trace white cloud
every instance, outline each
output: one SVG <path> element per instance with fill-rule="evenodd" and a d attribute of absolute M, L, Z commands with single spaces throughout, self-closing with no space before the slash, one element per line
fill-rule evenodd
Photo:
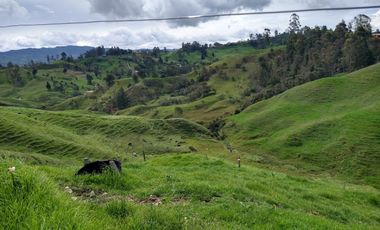
<path fill-rule="evenodd" d="M 36 47 L 65 45 L 118 46 L 124 48 L 150 48 L 156 46 L 172 48 L 179 47 L 182 42 L 189 42 L 197 40 L 203 43 L 226 42 L 247 39 L 250 33 L 262 32 L 264 28 L 278 29 L 283 32 L 287 27 L 290 14 L 279 14 L 277 15 L 267 15 L 224 17 L 209 21 L 199 21 L 184 25 L 193 25 L 179 27 L 163 22 L 79 25 L 75 26 L 23 28 L 2 29 L 0 33 L 0 51 L 30 47 Z M 349 0 L 345 1 L 331 0 L 314 1 L 310 0 L 261 0 L 257 1 L 249 0 L 145 0 L 138 1 L 126 0 L 68 0 L 62 1 L 40 0 L 0 0 L 0 24 L 92 20 L 108 18 L 129 17 L 167 17 L 171 16 L 205 14 L 219 12 L 241 12 L 261 9 L 267 11 L 274 10 L 301 9 L 311 7 L 345 6 L 352 5 L 365 5 L 377 3 L 376 1 L 360 0 Z M 380 11 L 374 10 L 320 12 L 300 13 L 301 23 L 308 26 L 323 25 L 333 27 L 343 19 L 350 21 L 357 14 L 364 13 L 372 16 L 374 28 L 380 28 Z"/>
<path fill-rule="evenodd" d="M 376 29 L 380 29 L 380 10 L 378 11 L 373 15 L 372 20 L 372 24 L 375 30 Z"/>
<path fill-rule="evenodd" d="M 255 10 L 259 10 L 270 4 L 271 0 L 233 0 L 235 1 L 227 0 L 207 0 L 209 1 L 201 0 L 155 0 L 157 1 L 145 0 L 138 1 L 132 0 L 88 0 L 91 5 L 92 12 L 94 12 L 105 16 L 109 18 L 120 18 L 141 17 L 145 18 L 150 17 L 168 17 L 185 16 L 205 14 L 225 12 L 229 12 L 246 9 Z M 175 21 L 174 24 L 179 25 L 192 25 L 194 26 L 201 22 L 199 19 L 194 21 Z"/>
<path fill-rule="evenodd" d="M 0 19 L 4 24 L 4 22 L 8 22 L 12 20 L 15 20 L 23 18 L 28 15 L 28 10 L 24 7 L 19 4 L 16 0 L 0 0 Z"/>
<path fill-rule="evenodd" d="M 36 8 L 45 12 L 49 14 L 54 14 L 55 12 L 55 11 L 44 5 L 35 5 Z"/>

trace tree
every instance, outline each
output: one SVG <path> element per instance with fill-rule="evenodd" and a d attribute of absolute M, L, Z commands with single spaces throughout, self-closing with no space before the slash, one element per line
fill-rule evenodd
<path fill-rule="evenodd" d="M 201 55 L 201 59 L 204 60 L 207 56 L 207 44 L 203 46 L 202 45 L 200 49 Z"/>
<path fill-rule="evenodd" d="M 158 47 L 154 47 L 152 51 L 152 55 L 157 58 L 160 56 L 160 48 Z"/>
<path fill-rule="evenodd" d="M 353 71 L 367 66 L 374 63 L 374 58 L 372 53 L 368 45 L 367 39 L 358 35 L 359 34 L 352 34 L 349 39 L 347 39 L 344 45 L 343 52 L 343 60 L 345 64 L 347 72 L 348 71 Z"/>
<path fill-rule="evenodd" d="M 343 60 L 345 64 L 348 71 L 356 70 L 367 66 L 374 63 L 375 61 L 374 55 L 371 50 L 368 43 L 369 38 L 372 36 L 371 18 L 364 14 L 360 14 L 354 18 L 353 23 L 355 31 L 346 41 L 344 45 L 343 52 Z"/>
<path fill-rule="evenodd" d="M 183 109 L 180 107 L 175 107 L 174 112 L 175 116 L 179 117 L 182 116 L 183 112 Z"/>
<path fill-rule="evenodd" d="M 98 77 L 101 73 L 99 65 L 95 65 L 94 68 L 93 73 L 94 71 L 95 76 L 97 76 Z"/>
<path fill-rule="evenodd" d="M 61 60 L 64 60 L 62 61 L 66 60 L 67 56 L 68 55 L 64 52 L 62 52 L 61 55 Z"/>
<path fill-rule="evenodd" d="M 117 108 L 119 109 L 123 109 L 127 107 L 128 105 L 128 101 L 123 87 L 120 87 L 120 88 L 117 93 L 115 99 L 115 103 Z"/>
<path fill-rule="evenodd" d="M 38 71 L 36 68 L 33 68 L 32 72 L 33 76 L 37 76 L 36 75 Z"/>
<path fill-rule="evenodd" d="M 270 42 L 271 30 L 269 28 L 265 28 L 264 32 L 265 30 L 264 35 L 265 47 L 270 46 Z"/>
<path fill-rule="evenodd" d="M 96 56 L 104 56 L 106 53 L 104 46 L 100 46 L 96 48 Z"/>
<path fill-rule="evenodd" d="M 49 92 L 51 90 L 51 86 L 49 82 L 46 82 L 46 87 Z"/>
<path fill-rule="evenodd" d="M 339 39 L 339 38 L 344 39 L 346 34 L 350 31 L 349 30 L 347 26 L 347 25 L 344 20 L 343 21 L 339 23 L 336 27 L 334 32 L 336 37 Z"/>
<path fill-rule="evenodd" d="M 74 57 L 71 55 L 67 57 L 66 60 L 68 62 L 74 62 Z"/>
<path fill-rule="evenodd" d="M 298 15 L 294 13 L 293 13 L 290 18 L 289 23 L 289 32 L 292 33 L 296 33 L 300 32 L 301 26 L 300 19 Z"/>
<path fill-rule="evenodd" d="M 137 82 L 139 81 L 138 74 L 134 71 L 132 75 L 133 80 L 135 83 L 139 83 Z"/>
<path fill-rule="evenodd" d="M 105 79 L 106 82 L 108 87 L 111 87 L 114 83 L 115 79 L 114 75 L 110 74 L 109 73 Z"/>
<path fill-rule="evenodd" d="M 371 18 L 366 15 L 362 14 L 360 14 L 354 18 L 354 25 L 355 33 L 356 33 L 360 36 L 365 37 L 369 37 L 372 35 Z"/>
<path fill-rule="evenodd" d="M 20 67 L 17 65 L 13 65 L 13 67 L 9 68 L 8 71 L 8 79 L 11 84 L 17 87 L 22 86 L 24 83 L 22 77 L 20 73 Z"/>
<path fill-rule="evenodd" d="M 87 82 L 88 85 L 92 85 L 92 81 L 93 79 L 92 75 L 88 74 L 86 74 L 86 78 Z"/>

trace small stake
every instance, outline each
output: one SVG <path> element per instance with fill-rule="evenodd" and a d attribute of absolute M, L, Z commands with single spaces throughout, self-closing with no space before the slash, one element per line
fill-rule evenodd
<path fill-rule="evenodd" d="M 90 163 L 90 160 L 88 158 L 84 158 L 83 161 L 84 166 Z"/>
<path fill-rule="evenodd" d="M 241 165 L 241 160 L 240 155 L 237 160 L 238 166 L 240 169 Z"/>
<path fill-rule="evenodd" d="M 145 162 L 146 160 L 146 158 L 144 150 L 142 153 L 143 153 L 143 158 Z"/>

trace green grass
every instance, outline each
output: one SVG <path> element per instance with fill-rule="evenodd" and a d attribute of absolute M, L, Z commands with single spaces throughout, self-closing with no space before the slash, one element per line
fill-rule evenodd
<path fill-rule="evenodd" d="M 29 76 L 27 73 L 27 69 L 21 69 L 20 73 L 25 83 L 23 86 L 16 87 L 8 83 L 7 79 L 8 75 L 6 70 L 0 71 L 0 101 L 9 105 L 33 108 L 49 107 L 53 107 L 68 100 L 71 101 L 75 100 L 74 89 L 73 91 L 72 83 L 78 86 L 80 94 L 84 94 L 85 91 L 94 89 L 94 85 L 98 83 L 102 83 L 102 79 L 96 78 L 93 81 L 93 85 L 87 85 L 85 74 L 80 72 L 72 71 L 68 71 L 67 73 L 63 73 L 62 68 L 54 68 L 50 69 L 42 69 L 38 71 L 36 76 Z M 48 91 L 46 87 L 46 83 L 49 82 L 53 87 L 53 83 L 52 79 L 65 85 L 65 92 L 60 92 L 52 90 Z M 66 103 L 65 110 L 75 106 Z M 86 103 L 82 102 L 76 107 Z M 88 107 L 82 106 L 83 110 Z"/>
<path fill-rule="evenodd" d="M 355 181 L 369 184 L 379 187 L 380 183 L 380 132 L 380 65 L 378 64 L 344 76 L 326 78 L 297 87 L 273 98 L 253 105 L 240 114 L 229 118 L 229 123 L 224 131 L 236 147 L 240 147 L 240 151 L 247 152 L 247 156 L 255 157 L 256 161 L 269 164 L 286 165 L 290 168 L 295 168 L 300 171 L 315 172 L 325 172 L 345 178 L 349 178 Z"/>
<path fill-rule="evenodd" d="M 152 157 L 145 162 L 135 159 L 124 162 L 123 174 L 119 175 L 109 174 L 78 177 L 74 176 L 75 171 L 81 166 L 77 163 L 72 164 L 64 163 L 60 166 L 31 166 L 10 159 L 0 162 L 1 171 L 0 206 L 1 228 L 9 229 L 28 228 L 130 229 L 253 229 L 251 227 L 269 229 L 278 228 L 317 229 L 376 229 L 380 223 L 379 207 L 380 199 L 379 192 L 373 188 L 348 184 L 337 181 L 290 176 L 282 173 L 276 173 L 243 165 L 240 169 L 234 165 L 218 158 L 210 158 L 202 154 L 172 154 Z M 16 165 L 16 186 L 12 181 L 12 177 L 5 170 L 6 166 Z M 155 205 L 147 200 L 152 196 L 160 199 L 161 204 Z M 64 189 L 67 185 L 74 190 L 73 194 L 65 193 Z M 87 195 L 91 191 L 95 191 L 96 196 L 91 198 Z M 78 197 L 74 201 L 71 197 Z"/>
<path fill-rule="evenodd" d="M 228 98 L 224 95 L 213 95 L 191 102 L 182 104 L 166 106 L 161 106 L 154 102 L 150 105 L 140 105 L 129 108 L 118 112 L 117 114 L 125 115 L 129 115 L 140 116 L 151 118 L 167 118 L 180 117 L 200 123 L 206 124 L 212 121 L 217 118 L 225 116 L 229 114 L 233 114 L 237 107 L 236 100 L 232 98 Z M 181 108 L 184 113 L 179 115 L 175 113 L 175 108 Z"/>
<path fill-rule="evenodd" d="M 75 158 L 90 156 L 101 158 L 112 156 L 122 156 L 129 152 L 136 151 L 140 153 L 144 151 L 148 154 L 152 153 L 169 152 L 189 152 L 189 145 L 186 140 L 195 139 L 211 139 L 209 131 L 203 127 L 195 123 L 182 119 L 174 119 L 164 120 L 125 116 L 111 116 L 83 114 L 76 112 L 52 112 L 30 109 L 3 107 L 0 110 L 0 146 L 5 149 L 24 152 L 38 153 L 58 156 L 69 156 Z"/>
<path fill-rule="evenodd" d="M 216 94 L 180 105 L 160 106 L 160 102 L 173 96 L 166 93 L 146 104 L 126 109 L 113 116 L 91 112 L 86 109 L 113 95 L 120 88 L 134 83 L 126 75 L 107 91 L 99 91 L 95 98 L 50 92 L 45 89 L 46 80 L 53 76 L 58 80 L 78 84 L 81 94 L 93 87 L 86 85 L 85 74 L 72 71 L 64 74 L 61 69 L 39 70 L 37 76 L 19 88 L 8 85 L 4 71 L 0 69 L 0 105 L 9 105 L 0 109 L 0 229 L 269 229 L 378 229 L 380 225 L 380 151 L 380 64 L 350 74 L 318 80 L 292 89 L 271 99 L 253 105 L 241 113 L 228 118 L 222 133 L 228 138 L 224 140 L 216 140 L 205 127 L 193 122 L 206 124 L 216 118 L 231 115 L 239 106 L 244 91 L 250 83 L 250 76 L 257 74 L 255 59 L 269 50 L 256 50 L 246 44 L 240 46 L 208 49 L 216 55 L 210 56 L 201 62 L 217 70 L 208 82 Z M 123 164 L 123 172 L 119 175 L 109 173 L 93 176 L 74 176 L 85 156 L 93 160 L 119 158 Z M 100 83 L 105 74 L 119 68 L 126 70 L 135 66 L 127 66 L 127 57 L 94 58 L 94 63 L 100 65 L 103 75 L 93 81 Z M 200 53 L 184 54 L 188 63 L 200 63 Z M 161 78 L 164 91 L 181 76 Z M 49 111 L 9 106 L 42 107 L 66 111 Z M 238 156 L 242 156 L 242 167 L 238 168 L 235 162 Z M 12 176 L 6 169 L 16 165 L 16 173 Z M 176 60 L 175 51 L 167 54 L 169 60 Z M 185 76 L 191 79 L 196 79 L 196 71 Z M 176 107 L 182 108 L 183 114 L 175 114 Z M 67 185 L 74 193 L 64 192 Z M 229 144 L 234 148 L 231 154 L 228 149 Z M 143 162 L 143 152 L 148 160 Z"/>

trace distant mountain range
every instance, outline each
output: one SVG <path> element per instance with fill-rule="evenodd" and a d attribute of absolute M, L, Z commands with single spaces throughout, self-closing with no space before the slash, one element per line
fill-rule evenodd
<path fill-rule="evenodd" d="M 65 52 L 68 56 L 72 55 L 75 59 L 80 55 L 93 48 L 88 46 L 60 46 L 62 47 L 48 48 L 32 48 L 17 50 L 13 50 L 5 52 L 0 52 L 0 64 L 4 66 L 5 65 L 10 62 L 20 65 L 26 64 L 33 60 L 35 62 L 47 62 L 47 56 L 51 57 L 52 56 L 55 58 L 63 52 Z"/>

